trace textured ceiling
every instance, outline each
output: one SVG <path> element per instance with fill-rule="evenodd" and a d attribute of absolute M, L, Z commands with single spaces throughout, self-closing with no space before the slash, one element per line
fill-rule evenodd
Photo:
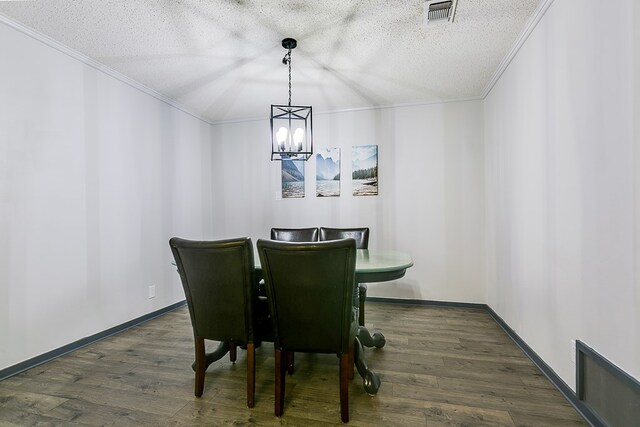
<path fill-rule="evenodd" d="M 291 37 L 298 39 L 298 47 L 292 52 L 293 105 L 312 105 L 316 112 L 480 97 L 526 26 L 541 0 L 459 0 L 455 23 L 424 26 L 422 0 L 237 0 L 216 1 L 194 0 L 39 0 L 0 2 L 0 14 L 39 33 L 43 34 L 170 98 L 187 110 L 212 122 L 268 117 L 271 103 L 287 103 L 287 67 L 280 62 L 286 52 L 281 45 L 282 38 Z"/>

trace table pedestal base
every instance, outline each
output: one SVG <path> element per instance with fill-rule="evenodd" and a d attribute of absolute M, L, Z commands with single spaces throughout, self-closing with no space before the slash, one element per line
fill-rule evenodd
<path fill-rule="evenodd" d="M 220 359 L 226 355 L 230 350 L 229 344 L 224 342 L 220 342 L 217 348 L 212 352 L 206 353 L 205 358 L 205 370 L 214 362 Z M 195 361 L 192 365 L 192 368 L 195 372 Z M 232 363 L 235 361 L 235 357 L 233 357 Z"/>
<path fill-rule="evenodd" d="M 367 328 L 361 325 L 358 330 L 357 336 L 363 346 L 371 348 L 371 347 L 382 348 L 386 345 L 386 340 L 382 333 L 378 332 L 371 334 Z"/>
<path fill-rule="evenodd" d="M 377 374 L 370 370 L 366 362 L 364 350 L 363 346 L 380 348 L 384 347 L 386 342 L 385 338 L 381 333 L 377 332 L 372 335 L 366 327 L 360 326 L 358 330 L 356 338 L 355 364 L 358 372 L 363 380 L 363 386 L 366 392 L 371 395 L 375 395 L 378 391 L 381 382 Z"/>
<path fill-rule="evenodd" d="M 363 387 L 368 394 L 373 396 L 377 393 L 381 383 L 378 375 L 369 369 L 366 363 L 364 352 L 360 339 L 356 337 L 355 352 L 355 363 L 358 373 L 363 378 Z"/>

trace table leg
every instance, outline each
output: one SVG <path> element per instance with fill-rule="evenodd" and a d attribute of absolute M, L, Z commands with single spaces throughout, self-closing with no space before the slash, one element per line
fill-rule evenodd
<path fill-rule="evenodd" d="M 363 386 L 366 392 L 370 395 L 374 395 L 377 393 L 381 383 L 378 375 L 369 369 L 366 363 L 364 351 L 360 340 L 356 336 L 355 343 L 355 364 L 359 374 L 363 380 Z"/>
<path fill-rule="evenodd" d="M 378 332 L 371 334 L 364 325 L 363 303 L 364 303 L 363 299 L 366 298 L 366 284 L 364 288 L 364 296 L 359 286 L 357 283 L 354 295 L 354 307 L 356 307 L 358 311 L 359 324 L 360 326 L 357 335 L 362 345 L 366 347 L 371 347 L 382 348 L 386 344 L 386 340 L 382 333 Z"/>
<path fill-rule="evenodd" d="M 365 303 L 367 291 L 367 285 L 364 283 L 360 283 L 357 288 L 358 292 L 359 300 L 359 325 L 364 327 L 365 323 Z"/>

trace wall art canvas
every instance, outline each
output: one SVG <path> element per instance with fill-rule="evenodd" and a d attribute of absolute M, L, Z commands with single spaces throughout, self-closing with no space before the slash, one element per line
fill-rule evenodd
<path fill-rule="evenodd" d="M 353 196 L 378 195 L 378 157 L 377 153 L 378 149 L 378 145 L 365 145 L 361 146 L 352 146 L 352 180 Z"/>
<path fill-rule="evenodd" d="M 282 198 L 301 198 L 305 197 L 305 176 L 304 169 L 305 161 L 281 160 L 281 178 Z"/>
<path fill-rule="evenodd" d="M 340 196 L 340 148 L 330 148 L 321 150 L 316 155 L 316 197 L 335 197 Z"/>

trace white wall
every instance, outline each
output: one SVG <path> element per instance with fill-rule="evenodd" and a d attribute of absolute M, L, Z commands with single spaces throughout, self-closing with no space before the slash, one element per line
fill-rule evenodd
<path fill-rule="evenodd" d="M 309 160 L 306 169 L 306 198 L 277 200 L 280 189 L 280 163 L 270 161 L 268 120 L 212 126 L 215 148 L 213 172 L 214 199 L 225 202 L 215 204 L 213 211 L 214 233 L 217 237 L 249 236 L 255 239 L 268 238 L 270 227 L 335 226 L 367 226 L 371 228 L 370 248 L 393 249 L 409 252 L 416 263 L 399 281 L 369 285 L 369 295 L 375 296 L 482 303 L 485 299 L 484 264 L 484 167 L 482 102 L 476 101 L 314 115 L 314 140 L 316 149 L 340 147 L 342 155 L 341 196 L 336 198 L 315 198 L 315 158 Z M 379 159 L 379 196 L 351 196 L 351 146 L 377 143 Z"/>
<path fill-rule="evenodd" d="M 206 236 L 211 233 L 210 213 L 212 208 L 210 160 L 210 125 L 200 121 L 5 25 L 0 23 L 0 245 L 0 369 L 7 367 L 184 299 L 175 270 L 171 267 L 168 240 L 172 235 Z M 150 284 L 156 285 L 156 299 L 147 299 Z"/>
<path fill-rule="evenodd" d="M 636 378 L 640 378 L 640 221 L 640 84 L 640 8 L 634 0 L 617 0 L 602 10 L 602 3 L 594 0 L 559 0 L 554 2 L 485 101 L 485 113 L 488 303 L 570 386 L 575 387 L 575 375 L 570 351 L 571 339 L 580 339 Z"/>

